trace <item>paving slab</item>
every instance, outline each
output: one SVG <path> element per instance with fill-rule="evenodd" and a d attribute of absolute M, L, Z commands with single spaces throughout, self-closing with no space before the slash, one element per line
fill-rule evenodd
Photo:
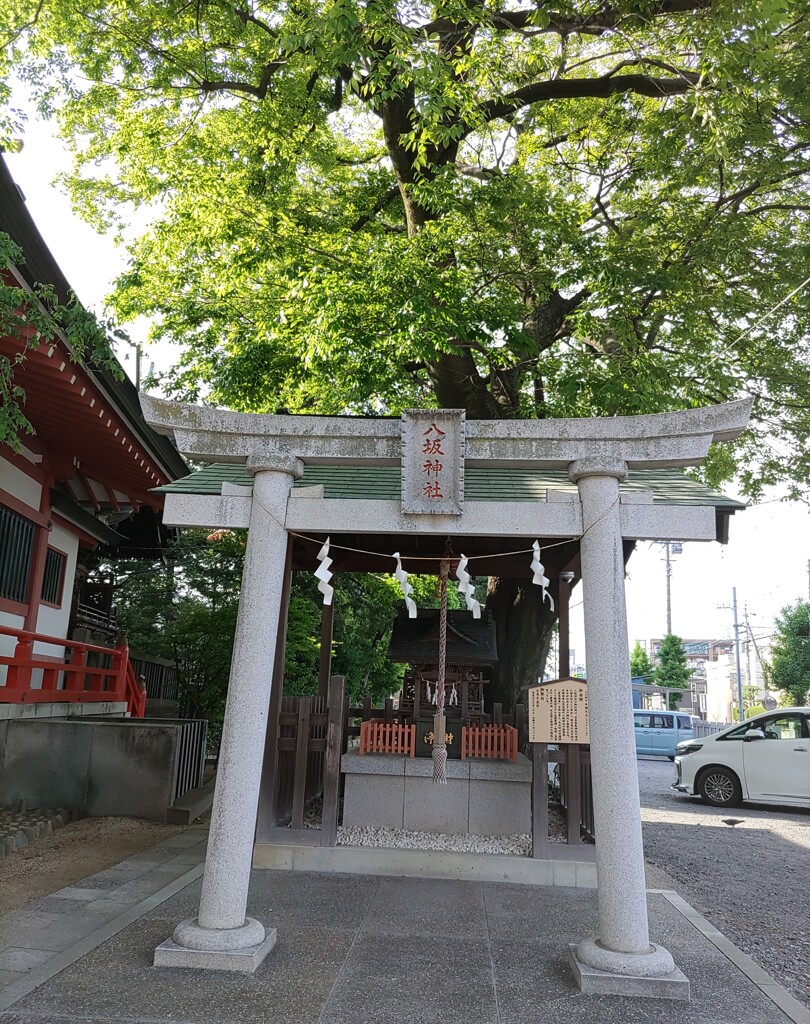
<path fill-rule="evenodd" d="M 596 931 L 596 893 L 586 888 L 267 870 L 253 871 L 248 913 L 278 931 L 278 941 L 254 975 L 153 966 L 154 948 L 168 938 L 179 920 L 194 916 L 198 910 L 205 834 L 198 829 L 190 842 L 167 841 L 155 849 L 160 855 L 134 858 L 69 887 L 96 898 L 62 894 L 43 898 L 0 919 L 0 1020 L 0 1024 L 107 1024 L 266 1024 L 402 1024 L 543 1024 L 559 1020 L 589 1024 L 669 1024 L 684 1016 L 692 1024 L 809 1024 L 810 1014 L 703 918 L 671 891 L 648 893 L 651 939 L 668 947 L 692 985 L 690 1004 L 638 997 L 582 995 L 568 966 L 568 945 Z"/>

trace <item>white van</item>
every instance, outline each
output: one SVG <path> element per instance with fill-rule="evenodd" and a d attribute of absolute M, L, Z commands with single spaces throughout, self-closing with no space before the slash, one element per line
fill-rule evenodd
<path fill-rule="evenodd" d="M 694 735 L 691 717 L 686 713 L 671 711 L 634 710 L 635 739 L 637 754 L 644 754 L 668 757 L 673 762 L 676 747 L 679 742 L 692 739 Z"/>

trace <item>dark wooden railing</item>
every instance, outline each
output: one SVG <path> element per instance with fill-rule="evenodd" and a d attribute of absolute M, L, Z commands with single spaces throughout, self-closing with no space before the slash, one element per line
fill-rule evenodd
<path fill-rule="evenodd" d="M 566 811 L 567 831 L 567 843 L 569 847 L 578 846 L 583 842 L 583 833 L 591 842 L 595 842 L 589 747 L 575 744 L 562 745 L 556 748 L 540 743 L 533 743 L 531 749 L 533 770 L 532 775 L 532 856 L 542 860 L 550 856 L 548 801 L 549 787 L 548 764 L 558 764 L 559 770 L 560 802 Z"/>
<path fill-rule="evenodd" d="M 130 658 L 136 678 L 144 683 L 148 700 L 176 701 L 178 697 L 178 687 L 177 668 L 174 661 L 137 653 L 131 653 Z"/>
<path fill-rule="evenodd" d="M 275 742 L 270 745 L 275 765 L 272 804 L 265 815 L 261 814 L 258 841 L 289 842 L 303 837 L 313 845 L 335 846 L 337 837 L 340 779 L 340 760 L 343 749 L 343 728 L 345 701 L 345 678 L 331 677 L 328 697 L 282 697 Z M 304 829 L 306 802 L 322 794 L 323 804 L 320 828 Z"/>

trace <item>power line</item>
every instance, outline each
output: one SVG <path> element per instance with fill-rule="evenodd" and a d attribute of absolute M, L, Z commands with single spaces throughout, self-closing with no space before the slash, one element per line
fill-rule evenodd
<path fill-rule="evenodd" d="M 769 310 L 758 320 L 751 325 L 724 349 L 712 356 L 704 365 L 704 369 L 706 369 L 719 359 L 726 355 L 744 339 L 749 334 L 767 320 L 780 308 L 793 297 L 804 289 L 810 282 L 810 276 Z"/>

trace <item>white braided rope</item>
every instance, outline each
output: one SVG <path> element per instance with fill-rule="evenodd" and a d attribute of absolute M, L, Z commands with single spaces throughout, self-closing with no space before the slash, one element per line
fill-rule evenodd
<path fill-rule="evenodd" d="M 434 742 L 432 755 L 433 759 L 433 782 L 442 785 L 447 785 L 446 771 L 447 753 L 445 744 L 438 745 Z"/>
<path fill-rule="evenodd" d="M 447 785 L 446 766 L 447 758 L 445 724 L 446 720 L 444 715 L 447 641 L 447 584 L 449 572 L 449 560 L 442 560 L 439 579 L 440 597 L 439 636 L 436 713 L 434 717 L 434 736 L 432 748 L 433 766 L 433 783 Z"/>

